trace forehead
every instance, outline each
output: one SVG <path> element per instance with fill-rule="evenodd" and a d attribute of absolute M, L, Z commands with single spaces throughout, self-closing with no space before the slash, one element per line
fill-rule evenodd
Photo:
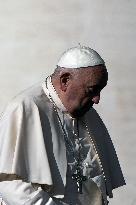
<path fill-rule="evenodd" d="M 87 84 L 91 86 L 99 84 L 106 84 L 108 79 L 108 75 L 107 71 L 105 67 L 101 65 L 102 66 L 91 67 L 90 69 L 90 67 L 82 69 L 81 68 L 80 75 L 80 80 L 85 84 Z"/>

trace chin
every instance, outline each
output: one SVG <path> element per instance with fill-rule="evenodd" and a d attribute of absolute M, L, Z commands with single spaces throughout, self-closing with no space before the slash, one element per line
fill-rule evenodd
<path fill-rule="evenodd" d="M 87 106 L 86 106 L 80 109 L 76 110 L 75 111 L 71 113 L 72 117 L 75 117 L 76 118 L 84 116 L 93 106 L 93 104 L 90 106 L 91 105 Z"/>

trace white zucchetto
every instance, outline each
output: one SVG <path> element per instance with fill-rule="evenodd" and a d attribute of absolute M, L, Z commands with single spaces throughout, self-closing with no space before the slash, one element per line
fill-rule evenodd
<path fill-rule="evenodd" d="M 64 52 L 59 60 L 57 64 L 57 66 L 67 68 L 73 68 L 90 67 L 102 64 L 104 65 L 105 63 L 104 61 L 98 53 L 94 50 L 88 47 L 84 46 L 81 46 L 80 43 L 77 47 L 73 47 Z"/>

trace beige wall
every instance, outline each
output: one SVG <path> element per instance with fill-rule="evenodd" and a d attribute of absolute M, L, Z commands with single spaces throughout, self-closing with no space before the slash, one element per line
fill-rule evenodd
<path fill-rule="evenodd" d="M 136 114 L 135 110 L 136 104 L 136 84 L 135 80 L 136 76 L 135 62 L 136 52 L 135 53 L 136 45 L 135 37 L 136 35 L 136 0 L 85 0 L 68 0 L 70 1 L 60 0 L 53 1 L 45 0 L 4 0 L 0 0 L 0 89 L 0 112 L 6 103 L 17 93 L 21 90 L 44 78 L 48 74 L 52 72 L 54 68 L 58 58 L 63 51 L 69 47 L 74 46 L 79 42 L 84 45 L 88 45 L 98 51 L 105 60 L 109 71 L 109 81 L 108 85 L 103 92 L 101 102 L 97 107 L 107 126 L 117 150 L 121 163 L 122 168 L 126 178 L 127 186 L 114 192 L 114 198 L 111 202 L 111 205 L 136 205 L 136 159 L 135 161 L 136 153 L 135 142 L 136 144 L 135 128 Z"/>

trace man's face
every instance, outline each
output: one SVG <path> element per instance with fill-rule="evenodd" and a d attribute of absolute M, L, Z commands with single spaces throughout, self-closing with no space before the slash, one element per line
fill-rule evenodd
<path fill-rule="evenodd" d="M 70 114 L 74 117 L 78 117 L 82 116 L 92 107 L 94 103 L 97 104 L 99 103 L 100 97 L 100 93 L 102 89 L 106 86 L 108 78 L 108 75 L 106 70 L 104 66 L 103 65 L 99 65 L 94 67 L 81 69 L 79 70 L 77 75 L 70 80 L 65 93 L 67 99 L 65 103 L 65 106 Z"/>

